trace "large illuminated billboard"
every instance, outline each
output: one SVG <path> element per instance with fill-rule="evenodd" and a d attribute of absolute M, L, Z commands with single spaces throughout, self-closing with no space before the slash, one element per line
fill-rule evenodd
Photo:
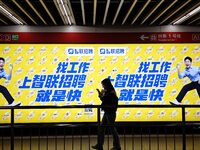
<path fill-rule="evenodd" d="M 5 58 L 6 63 L 4 67 L 8 72 L 9 63 L 13 63 L 13 71 L 11 80 L 0 79 L 0 84 L 6 86 L 16 101 L 21 101 L 23 106 L 56 105 L 60 106 L 67 105 L 101 105 L 96 88 L 101 89 L 101 80 L 108 77 L 110 78 L 117 92 L 120 105 L 126 104 L 150 104 L 154 105 L 158 104 L 167 105 L 170 100 L 174 100 L 183 86 L 191 81 L 187 77 L 179 80 L 176 66 L 179 61 L 181 64 L 181 72 L 185 67 L 183 60 L 186 56 L 190 56 L 193 60 L 193 66 L 200 66 L 200 44 L 189 44 L 187 43 L 183 44 L 0 44 L 1 57 Z M 93 122 L 97 120 L 97 114 L 96 109 L 53 109 L 21 110 L 15 110 L 15 123 L 71 122 Z M 117 112 L 117 117 L 116 121 L 181 121 L 181 108 L 120 108 Z M 193 104 L 200 105 L 200 99 L 195 89 L 194 91 L 188 92 L 181 104 Z M 198 121 L 200 118 L 200 108 L 188 108 L 186 111 L 186 121 Z M 0 123 L 6 123 L 10 122 L 10 110 L 0 110 Z M 3 95 L 0 98 L 0 105 L 4 106 L 8 105 Z"/>

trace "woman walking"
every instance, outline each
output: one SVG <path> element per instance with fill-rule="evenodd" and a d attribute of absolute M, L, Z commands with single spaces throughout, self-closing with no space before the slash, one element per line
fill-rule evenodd
<path fill-rule="evenodd" d="M 100 126 L 99 133 L 99 138 L 98 142 L 100 142 L 94 146 L 91 147 L 94 149 L 103 150 L 104 139 L 106 126 L 107 125 L 111 126 L 109 128 L 113 136 L 113 148 L 110 150 L 121 150 L 120 142 L 118 134 L 116 129 L 114 126 L 115 121 L 116 117 L 116 113 L 118 104 L 118 96 L 117 98 L 116 92 L 109 78 L 105 78 L 101 83 L 104 89 L 100 93 L 99 89 L 97 89 L 99 96 L 100 100 L 102 101 L 101 106 L 102 106 L 102 110 L 104 110 L 104 115 Z M 110 106 L 108 107 L 106 109 L 106 106 Z"/>

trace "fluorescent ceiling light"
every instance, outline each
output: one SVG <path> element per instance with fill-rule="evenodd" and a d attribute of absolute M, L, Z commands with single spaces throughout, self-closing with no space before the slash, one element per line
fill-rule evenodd
<path fill-rule="evenodd" d="M 11 19 L 16 23 L 19 24 L 23 25 L 23 23 L 19 20 L 7 10 L 3 7 L 1 6 L 0 5 L 0 10 L 4 13 Z"/>
<path fill-rule="evenodd" d="M 189 13 L 181 18 L 175 22 L 174 21 L 173 25 L 178 24 L 180 24 L 186 20 L 190 17 L 194 15 L 200 11 L 200 6 L 198 7 L 197 8 L 193 10 Z"/>
<path fill-rule="evenodd" d="M 68 8 L 67 4 L 64 3 L 63 0 L 60 0 L 60 3 L 59 0 L 57 0 L 58 5 L 65 20 L 67 22 L 71 25 L 72 24 L 70 18 L 69 12 L 69 8 Z"/>

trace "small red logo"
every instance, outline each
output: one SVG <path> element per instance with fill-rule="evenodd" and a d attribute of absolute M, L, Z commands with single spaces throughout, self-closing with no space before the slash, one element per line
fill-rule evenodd
<path fill-rule="evenodd" d="M 11 41 L 11 34 L 0 34 L 0 41 Z"/>

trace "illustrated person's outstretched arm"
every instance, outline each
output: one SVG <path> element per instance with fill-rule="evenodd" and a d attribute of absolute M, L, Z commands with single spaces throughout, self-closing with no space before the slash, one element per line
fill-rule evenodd
<path fill-rule="evenodd" d="M 11 64 L 9 64 L 9 73 L 8 74 L 6 73 L 4 77 L 6 80 L 11 80 L 12 74 L 13 65 Z"/>
<path fill-rule="evenodd" d="M 186 77 L 185 72 L 185 71 L 184 69 L 182 73 L 181 74 L 180 67 L 180 63 L 177 63 L 178 75 L 179 79 L 181 79 L 185 77 Z"/>

